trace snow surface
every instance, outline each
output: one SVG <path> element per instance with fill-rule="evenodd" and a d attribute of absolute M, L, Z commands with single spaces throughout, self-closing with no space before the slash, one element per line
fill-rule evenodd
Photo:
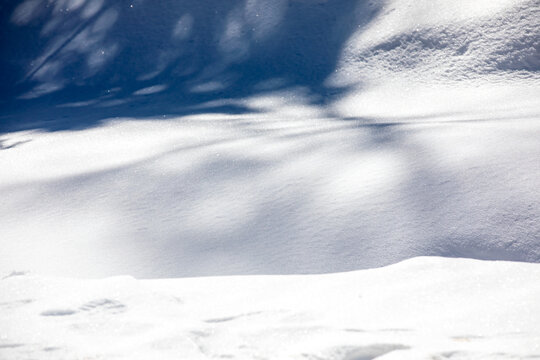
<path fill-rule="evenodd" d="M 540 262 L 540 192 L 540 124 L 536 118 L 516 117 L 501 119 L 480 118 L 460 121 L 426 118 L 376 120 L 325 118 L 318 108 L 268 97 L 248 100 L 253 108 L 278 107 L 277 113 L 234 115 L 193 115 L 180 118 L 139 120 L 115 119 L 85 131 L 16 132 L 4 137 L 6 145 L 23 143 L 0 153 L 1 168 L 0 179 L 3 204 L 0 210 L 3 227 L 0 272 L 28 270 L 43 274 L 95 277 L 128 274 L 138 277 L 167 277 L 205 275 L 334 272 L 385 265 L 417 255 L 438 255 Z M 362 96 L 379 96 L 375 91 Z"/>
<path fill-rule="evenodd" d="M 537 359 L 540 355 L 540 281 L 540 266 L 536 264 L 437 258 L 415 258 L 389 267 L 345 273 L 322 275 L 215 277 L 159 280 L 137 280 L 126 276 L 95 280 L 79 280 L 22 275 L 8 277 L 0 281 L 0 356 L 4 359 L 277 359 L 334 359 L 338 360 L 385 359 L 501 359 Z"/>
<path fill-rule="evenodd" d="M 540 143 L 540 4 L 535 0 L 347 0 L 129 1 L 95 0 L 28 0 L 0 2 L 0 200 L 0 330 L 0 359 L 222 358 L 271 359 L 540 359 Z"/>
<path fill-rule="evenodd" d="M 21 63 L 23 81 L 11 86 L 0 136 L 0 183 L 2 227 L 0 273 L 27 269 L 41 274 L 95 277 L 128 274 L 138 277 L 167 277 L 208 275 L 318 273 L 354 270 L 387 265 L 410 257 L 432 255 L 540 262 L 540 152 L 539 3 L 527 1 L 393 1 L 379 2 L 233 2 L 214 7 L 217 14 L 210 14 L 204 2 L 146 4 L 133 1 L 133 9 L 103 2 L 59 2 L 45 9 L 30 0 L 14 7 L 7 30 L 23 40 L 40 29 L 44 43 L 34 49 L 12 40 L 8 44 L 21 55 L 9 65 Z M 114 62 L 104 62 L 94 75 L 93 56 L 107 45 L 120 49 Z M 178 75 L 188 61 L 193 75 Z M 201 54 L 199 58 L 185 48 L 185 40 Z M 62 85 L 47 97 L 41 92 Z"/>

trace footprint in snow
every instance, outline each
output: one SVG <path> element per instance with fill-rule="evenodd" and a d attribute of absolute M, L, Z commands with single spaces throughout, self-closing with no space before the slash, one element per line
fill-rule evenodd
<path fill-rule="evenodd" d="M 247 313 L 231 316 L 219 318 L 215 318 L 203 320 L 207 323 L 219 323 L 226 322 L 238 319 L 252 316 L 257 315 L 263 313 L 259 311 L 260 312 L 253 312 Z"/>
<path fill-rule="evenodd" d="M 72 315 L 76 313 L 76 311 L 71 309 L 51 309 L 49 310 L 43 311 L 41 314 L 41 316 L 67 316 Z"/>
<path fill-rule="evenodd" d="M 106 299 L 100 299 L 96 300 L 86 303 L 79 307 L 79 311 L 92 312 L 105 312 L 115 314 L 120 313 L 125 311 L 126 306 L 120 302 L 115 300 L 104 298 Z"/>
<path fill-rule="evenodd" d="M 106 299 L 99 299 L 88 302 L 82 305 L 76 310 L 67 308 L 65 309 L 52 309 L 44 311 L 40 314 L 43 316 L 66 316 L 73 315 L 79 312 L 96 313 L 94 314 L 100 313 L 117 314 L 126 311 L 126 306 L 120 302 L 115 300 L 104 298 Z"/>
<path fill-rule="evenodd" d="M 30 299 L 23 299 L 21 300 L 12 301 L 8 302 L 4 302 L 0 303 L 0 308 L 11 309 L 22 306 L 23 305 L 29 304 L 35 301 L 36 300 Z"/>
<path fill-rule="evenodd" d="M 24 344 L 16 343 L 6 343 L 4 344 L 0 344 L 0 349 L 16 348 L 24 346 Z"/>
<path fill-rule="evenodd" d="M 372 344 L 372 345 L 357 347 L 346 346 L 342 347 L 334 348 L 330 357 L 345 360 L 371 360 L 379 357 L 390 352 L 398 350 L 404 350 L 410 348 L 406 346 L 401 344 Z"/>

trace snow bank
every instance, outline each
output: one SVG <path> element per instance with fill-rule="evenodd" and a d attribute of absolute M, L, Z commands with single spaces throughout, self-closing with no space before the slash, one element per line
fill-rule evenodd
<path fill-rule="evenodd" d="M 11 276 L 0 281 L 0 357 L 7 359 L 39 358 L 178 359 L 234 358 L 239 359 L 340 359 L 515 359 L 534 358 L 539 352 L 540 327 L 536 316 L 540 310 L 540 265 L 534 264 L 436 258 L 417 258 L 385 268 L 329 275 L 228 277 L 158 280 L 136 280 L 130 277 L 118 277 L 99 280 L 78 280 L 25 275 Z"/>

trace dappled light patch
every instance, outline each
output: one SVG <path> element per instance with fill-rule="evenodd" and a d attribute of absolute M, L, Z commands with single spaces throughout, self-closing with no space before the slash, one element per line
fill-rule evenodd
<path fill-rule="evenodd" d="M 77 108 L 78 107 L 85 107 L 96 104 L 97 102 L 97 100 L 90 100 L 86 101 L 82 101 L 65 103 L 57 105 L 57 107 L 63 107 L 68 108 L 73 107 Z"/>
<path fill-rule="evenodd" d="M 227 87 L 226 83 L 219 81 L 209 81 L 211 82 L 207 82 L 195 85 L 196 86 L 191 87 L 190 92 L 195 93 L 205 93 L 214 92 L 218 91 L 223 90 Z"/>
<path fill-rule="evenodd" d="M 25 25 L 29 23 L 37 17 L 38 17 L 41 11 L 42 11 L 41 7 L 43 6 L 44 2 L 43 0 L 25 0 L 16 7 L 11 17 L 11 21 L 19 25 Z"/>
<path fill-rule="evenodd" d="M 149 95 L 157 93 L 164 91 L 167 87 L 166 85 L 154 85 L 152 86 L 140 89 L 134 92 L 133 95 Z"/>
<path fill-rule="evenodd" d="M 84 19 L 87 19 L 92 17 L 98 13 L 101 9 L 103 6 L 105 2 L 105 0 L 86 0 L 86 5 L 82 11 L 80 16 Z"/>
<path fill-rule="evenodd" d="M 283 78 L 270 78 L 272 79 L 263 80 L 255 85 L 254 89 L 258 91 L 267 91 L 274 90 L 285 87 L 288 83 L 287 79 Z"/>
<path fill-rule="evenodd" d="M 235 9 L 229 14 L 219 41 L 219 50 L 224 57 L 223 61 L 228 62 L 238 62 L 244 60 L 249 56 L 250 46 L 246 34 L 248 30 L 244 28 L 244 23 L 242 17 L 241 10 Z"/>
<path fill-rule="evenodd" d="M 172 32 L 172 37 L 175 39 L 184 40 L 190 37 L 192 33 L 193 29 L 193 24 L 194 20 L 192 15 L 188 14 L 183 14 L 180 18 L 176 24 Z"/>
<path fill-rule="evenodd" d="M 60 83 L 48 82 L 35 86 L 33 89 L 26 93 L 18 97 L 21 99 L 32 99 L 40 97 L 44 95 L 52 93 L 61 89 L 65 86 L 64 85 Z"/>
<path fill-rule="evenodd" d="M 245 4 L 245 11 L 246 25 L 252 28 L 252 35 L 255 40 L 262 41 L 272 36 L 272 34 L 278 30 L 278 28 L 282 22 L 287 10 L 288 2 L 287 0 L 276 0 L 271 3 L 263 0 L 247 0 Z"/>
<path fill-rule="evenodd" d="M 100 108 L 112 108 L 127 104 L 128 104 L 133 101 L 131 100 L 133 99 L 126 98 L 122 98 L 124 99 L 113 99 L 111 100 L 105 99 L 99 102 L 96 106 Z"/>

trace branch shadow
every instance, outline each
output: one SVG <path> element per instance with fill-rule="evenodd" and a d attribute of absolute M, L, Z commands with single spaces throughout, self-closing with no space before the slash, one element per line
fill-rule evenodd
<path fill-rule="evenodd" d="M 109 1 L 103 0 L 59 1 L 53 4 L 39 0 L 27 0 L 22 3 L 12 2 L 3 5 L 0 27 L 5 35 L 0 47 L 3 54 L 11 54 L 0 59 L 0 71 L 4 80 L 0 86 L 2 114 L 0 132 L 39 129 L 49 131 L 81 129 L 99 125 L 104 119 L 118 117 L 145 118 L 163 116 L 177 116 L 201 112 L 235 114 L 251 112 L 246 106 L 237 103 L 195 110 L 202 104 L 224 99 L 236 100 L 275 91 L 303 89 L 312 104 L 322 107 L 350 89 L 327 86 L 324 81 L 335 71 L 342 48 L 353 33 L 368 25 L 383 5 L 354 0 L 322 1 L 281 0 L 270 3 L 258 0 L 217 2 L 209 0 L 186 2 Z"/>

